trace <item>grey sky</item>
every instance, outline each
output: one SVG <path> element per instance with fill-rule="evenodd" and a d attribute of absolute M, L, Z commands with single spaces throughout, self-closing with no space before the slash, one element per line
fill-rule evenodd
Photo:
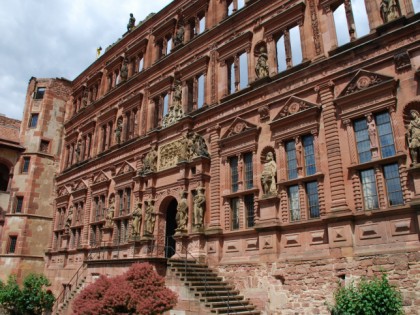
<path fill-rule="evenodd" d="M 15 0 L 0 0 L 0 112 L 11 118 L 22 119 L 22 115 L 28 81 L 32 76 L 41 78 L 52 77 L 63 77 L 72 80 L 93 62 L 96 56 L 96 47 L 100 46 L 104 49 L 118 39 L 125 32 L 130 13 L 134 14 L 137 23 L 152 12 L 157 12 L 172 1 L 170 0 Z"/>

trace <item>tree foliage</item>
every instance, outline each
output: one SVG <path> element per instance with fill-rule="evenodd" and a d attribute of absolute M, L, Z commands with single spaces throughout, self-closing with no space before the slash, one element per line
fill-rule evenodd
<path fill-rule="evenodd" d="M 363 278 L 356 286 L 353 282 L 348 286 L 342 286 L 341 284 L 334 294 L 335 306 L 331 307 L 330 309 L 333 315 L 403 315 L 402 300 L 401 294 L 396 287 L 391 285 L 388 280 L 386 275 L 382 274 L 381 278 L 374 277 L 374 279 L 369 281 Z"/>
<path fill-rule="evenodd" d="M 111 278 L 101 275 L 99 279 L 85 288 L 77 297 L 73 304 L 73 314 L 78 315 L 137 314 L 150 315 L 161 314 L 170 309 L 176 304 L 177 299 L 176 294 L 169 289 L 165 287 L 164 278 L 158 275 L 150 264 L 146 263 L 137 263 L 132 265 L 128 271 L 122 275 Z"/>
<path fill-rule="evenodd" d="M 43 311 L 51 309 L 55 299 L 51 291 L 46 289 L 50 284 L 47 278 L 41 274 L 30 274 L 24 279 L 22 288 L 20 288 L 14 275 L 9 276 L 7 283 L 0 282 L 0 303 L 4 309 L 11 314 L 37 315 L 43 313 Z"/>

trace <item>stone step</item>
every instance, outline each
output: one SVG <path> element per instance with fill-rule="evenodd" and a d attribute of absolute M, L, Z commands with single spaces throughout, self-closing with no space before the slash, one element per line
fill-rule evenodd
<path fill-rule="evenodd" d="M 228 290 L 218 291 L 211 291 L 207 290 L 209 291 L 196 291 L 195 294 L 196 295 L 204 297 L 212 296 L 216 296 L 222 298 L 226 298 L 234 296 L 240 293 L 239 292 L 239 291 Z"/>
<path fill-rule="evenodd" d="M 217 309 L 217 308 L 221 308 L 241 306 L 249 306 L 249 302 L 245 300 L 232 300 L 229 301 L 225 300 L 220 300 L 222 301 L 209 302 L 205 303 L 206 306 Z"/>
<path fill-rule="evenodd" d="M 228 295 L 226 296 L 211 296 L 200 298 L 200 301 L 209 303 L 221 301 L 232 301 L 243 300 L 244 298 L 243 296 L 239 295 Z"/>
<path fill-rule="evenodd" d="M 234 287 L 229 285 L 225 285 L 207 286 L 203 284 L 199 286 L 196 286 L 190 288 L 196 291 L 212 291 L 216 292 L 223 291 L 229 292 L 228 291 L 234 290 Z"/>
<path fill-rule="evenodd" d="M 229 284 L 220 280 L 215 280 L 211 279 L 213 280 L 194 281 L 186 281 L 185 284 L 189 286 L 199 286 L 206 285 L 210 286 L 214 285 L 215 286 L 223 285 L 227 285 Z"/>
<path fill-rule="evenodd" d="M 218 308 L 212 308 L 211 311 L 212 313 L 221 314 L 235 314 L 238 312 L 247 312 L 254 311 L 255 309 L 255 307 L 251 305 L 247 305 L 249 306 L 237 306 Z"/>

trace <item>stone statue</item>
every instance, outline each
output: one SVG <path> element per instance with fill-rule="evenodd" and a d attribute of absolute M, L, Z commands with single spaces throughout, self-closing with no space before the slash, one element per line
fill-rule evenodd
<path fill-rule="evenodd" d="M 197 189 L 197 193 L 194 198 L 194 206 L 193 210 L 194 218 L 194 226 L 195 228 L 199 228 L 203 227 L 203 220 L 206 198 L 203 192 L 204 192 L 204 188 L 200 187 L 198 188 Z"/>
<path fill-rule="evenodd" d="M 177 80 L 176 80 L 174 84 L 172 98 L 172 106 L 181 105 L 182 103 L 182 86 L 181 81 Z"/>
<path fill-rule="evenodd" d="M 183 136 L 180 140 L 179 153 L 179 157 L 178 162 L 184 161 L 188 161 L 189 159 L 188 144 L 188 140 L 186 136 Z"/>
<path fill-rule="evenodd" d="M 264 46 L 261 46 L 260 51 L 255 68 L 255 71 L 258 79 L 266 77 L 269 75 L 268 60 L 268 56 L 267 54 Z"/>
<path fill-rule="evenodd" d="M 140 231 L 142 219 L 142 213 L 141 204 L 137 198 L 137 205 L 135 209 L 133 210 L 132 215 L 132 234 L 133 236 L 137 236 L 140 235 Z"/>
<path fill-rule="evenodd" d="M 117 144 L 120 144 L 121 142 L 122 126 L 123 122 L 121 118 L 120 117 L 117 121 L 117 125 L 115 131 L 115 136 Z"/>
<path fill-rule="evenodd" d="M 188 149 L 188 154 L 190 159 L 193 158 L 200 156 L 209 157 L 208 149 L 204 139 L 202 136 L 196 133 L 190 133 L 187 135 Z"/>
<path fill-rule="evenodd" d="M 368 132 L 370 143 L 370 148 L 377 148 L 377 136 L 376 125 L 374 120 L 372 117 L 372 115 L 368 115 L 367 118 L 367 122 Z"/>
<path fill-rule="evenodd" d="M 155 222 L 156 218 L 155 219 L 156 214 L 154 212 L 154 201 L 152 200 L 148 200 L 150 201 L 145 201 L 146 206 L 145 213 L 145 214 L 144 235 L 151 236 L 149 235 L 153 235 Z"/>
<path fill-rule="evenodd" d="M 417 164 L 418 162 L 418 154 L 420 147 L 420 116 L 418 111 L 416 110 L 410 110 L 411 119 L 410 123 L 408 127 L 408 138 L 410 153 L 412 160 L 413 164 Z"/>
<path fill-rule="evenodd" d="M 82 107 L 86 107 L 88 103 L 88 91 L 86 87 L 83 92 L 82 99 Z"/>
<path fill-rule="evenodd" d="M 157 170 L 157 150 L 155 145 L 148 153 L 147 153 L 143 160 L 143 167 L 141 171 L 141 173 L 153 172 Z"/>
<path fill-rule="evenodd" d="M 75 148 L 75 152 L 76 162 L 77 164 L 80 160 L 81 150 L 81 140 L 79 139 L 76 144 Z"/>
<path fill-rule="evenodd" d="M 276 164 L 274 160 L 274 157 L 272 152 L 268 152 L 266 156 L 266 161 L 264 164 L 261 179 L 263 191 L 263 195 L 265 196 L 274 195 L 277 193 L 276 184 L 276 176 L 277 168 Z"/>
<path fill-rule="evenodd" d="M 109 200 L 109 205 L 105 220 L 106 220 L 105 227 L 109 227 L 108 228 L 113 226 L 113 220 L 115 212 L 115 198 L 113 195 Z"/>
<path fill-rule="evenodd" d="M 296 157 L 297 167 L 302 167 L 302 145 L 300 140 L 299 137 L 296 137 L 295 140 L 295 147 Z"/>
<path fill-rule="evenodd" d="M 100 45 L 97 49 L 96 54 L 96 58 L 98 59 L 99 58 L 101 54 L 102 48 Z"/>
<path fill-rule="evenodd" d="M 182 44 L 183 44 L 184 40 L 184 35 L 185 31 L 183 26 L 181 25 L 178 29 L 175 35 L 173 42 L 174 42 L 174 46 L 176 47 Z"/>
<path fill-rule="evenodd" d="M 188 217 L 188 203 L 186 197 L 188 192 L 184 191 L 183 190 L 180 194 L 181 199 L 180 200 L 177 207 L 176 221 L 177 223 L 177 230 L 185 230 L 187 229 Z"/>
<path fill-rule="evenodd" d="M 128 76 L 128 62 L 127 58 L 124 58 L 123 63 L 120 70 L 120 76 L 121 82 L 125 82 L 127 80 Z"/>
<path fill-rule="evenodd" d="M 174 123 L 184 116 L 184 114 L 182 106 L 182 86 L 181 81 L 177 80 L 176 80 L 174 84 L 172 96 L 172 103 L 168 111 L 168 112 L 163 119 L 162 122 L 163 127 L 166 127 Z"/>
<path fill-rule="evenodd" d="M 70 228 L 71 224 L 72 226 L 73 214 L 73 206 L 72 204 L 69 208 L 65 224 L 65 228 L 66 232 L 68 232 Z"/>
<path fill-rule="evenodd" d="M 127 25 L 127 32 L 131 32 L 134 28 L 135 26 L 135 22 L 136 20 L 134 16 L 133 17 L 133 13 L 130 13 L 130 16 L 129 21 Z"/>
<path fill-rule="evenodd" d="M 380 4 L 380 13 L 384 23 L 386 23 L 392 21 L 396 19 L 400 16 L 399 11 L 398 4 L 398 0 L 382 0 Z"/>

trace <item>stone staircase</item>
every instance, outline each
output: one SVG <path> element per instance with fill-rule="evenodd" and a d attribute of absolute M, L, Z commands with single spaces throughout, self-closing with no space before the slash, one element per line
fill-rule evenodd
<path fill-rule="evenodd" d="M 210 309 L 211 313 L 220 314 L 237 314 L 260 315 L 260 311 L 255 310 L 255 306 L 241 296 L 239 291 L 226 282 L 206 265 L 190 260 L 184 260 L 168 259 L 168 266 L 173 274 L 177 276 L 197 299 L 208 308 Z"/>
<path fill-rule="evenodd" d="M 76 295 L 81 292 L 81 291 L 85 286 L 86 276 L 85 276 L 80 279 L 75 287 L 71 289 L 71 290 L 65 297 L 63 302 L 59 304 L 56 310 L 53 314 L 56 315 L 66 315 L 70 310 L 71 312 L 71 307 L 69 307 L 73 300 Z"/>

